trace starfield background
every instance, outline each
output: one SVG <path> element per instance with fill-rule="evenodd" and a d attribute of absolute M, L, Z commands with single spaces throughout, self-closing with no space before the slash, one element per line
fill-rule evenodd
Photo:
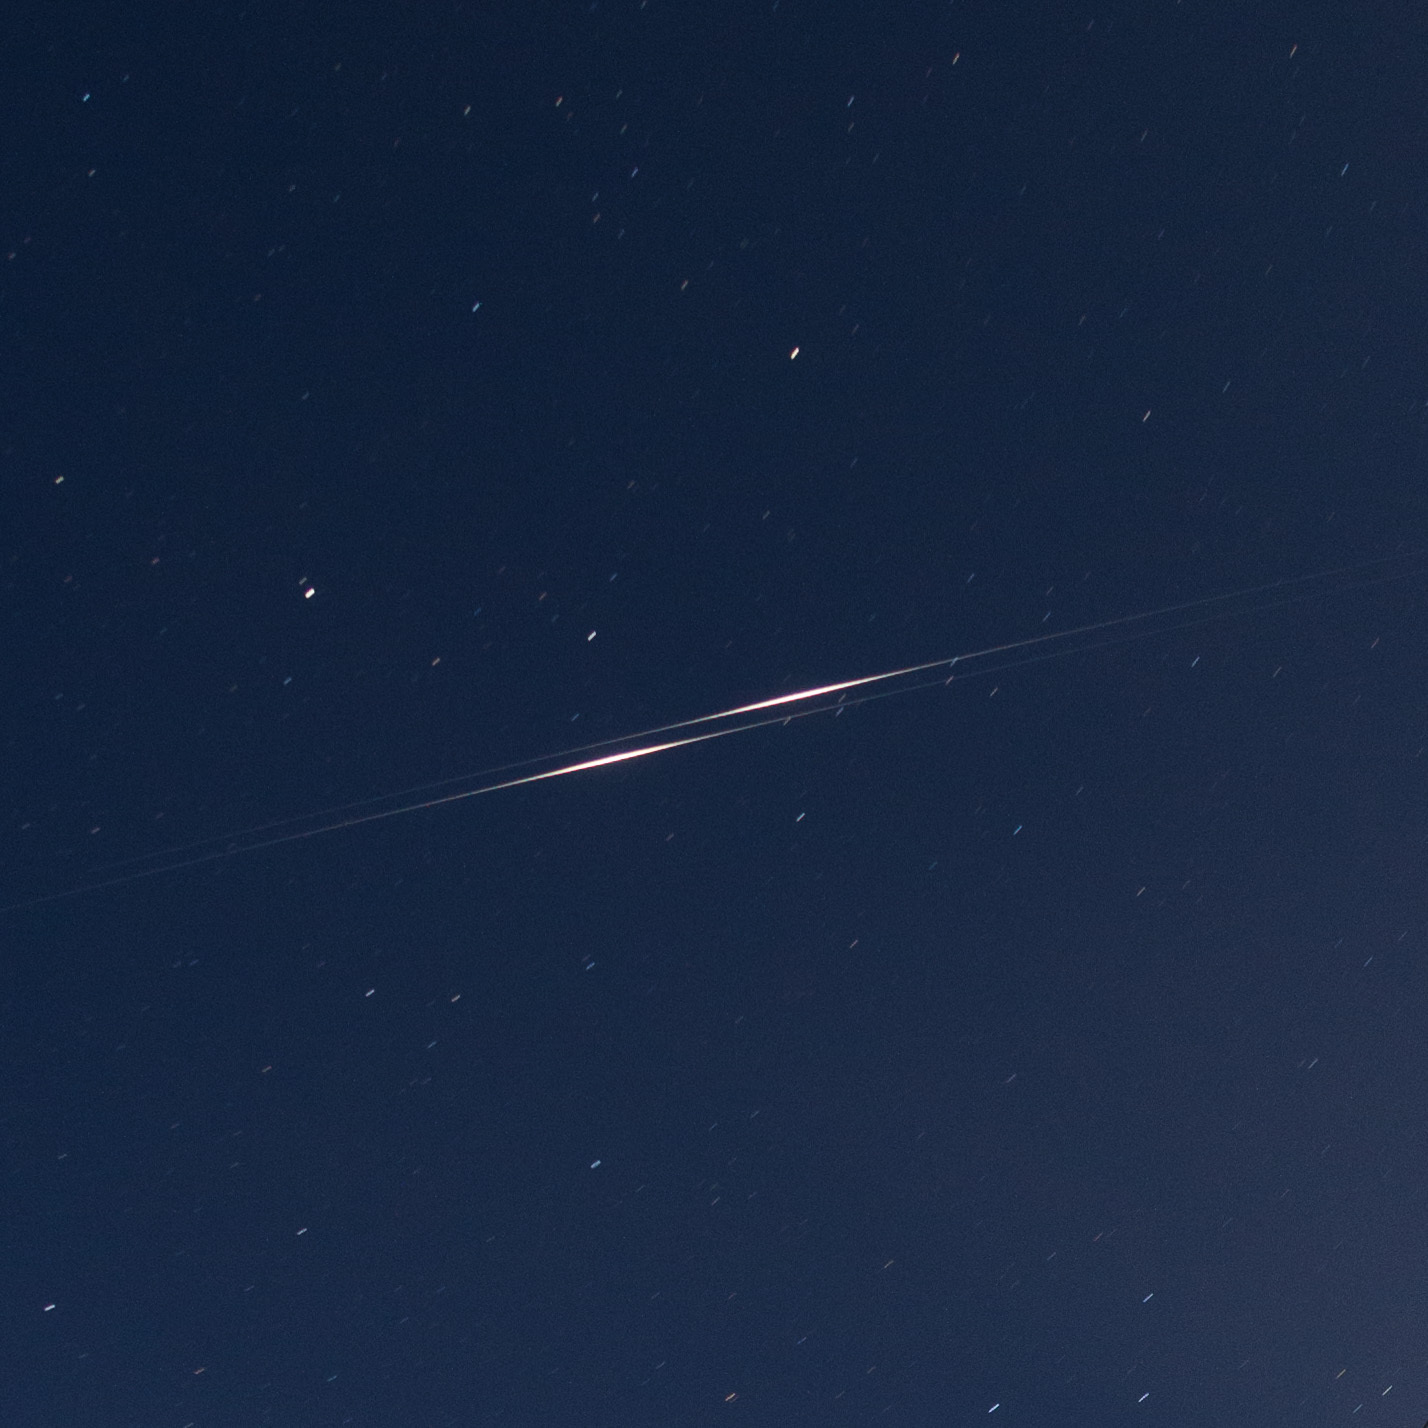
<path fill-rule="evenodd" d="M 10 1428 L 415 1428 L 913 1424 L 1043 1428 L 1418 1425 L 1428 1411 L 1428 624 L 1424 470 L 1428 444 L 1428 21 L 1416 5 L 668 0 L 365 6 L 92 4 L 11 6 L 0 29 L 0 1254 L 0 1420 Z M 1269 608 L 1002 670 L 935 689 L 154 875 L 136 858 L 426 785 L 800 689 L 1345 566 Z"/>

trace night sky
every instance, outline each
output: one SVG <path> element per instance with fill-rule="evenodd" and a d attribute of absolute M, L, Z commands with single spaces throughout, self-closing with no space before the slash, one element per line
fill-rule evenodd
<path fill-rule="evenodd" d="M 4 1428 L 695 1428 L 707 1424 L 1034 1428 L 1415 1427 L 1428 1415 L 1428 667 L 1424 543 L 1428 500 L 1428 22 L 1417 6 L 1036 0 L 596 0 L 360 6 L 88 3 L 11 6 L 0 51 L 0 1411 Z M 942 684 L 577 774 L 334 830 L 336 822 L 486 785 L 494 770 L 802 689 L 1047 636 Z M 1084 637 L 1064 631 L 1345 567 L 1347 573 Z"/>

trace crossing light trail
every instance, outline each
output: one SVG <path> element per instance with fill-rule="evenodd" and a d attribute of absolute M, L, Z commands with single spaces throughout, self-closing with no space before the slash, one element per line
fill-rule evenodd
<path fill-rule="evenodd" d="M 0 905 L 0 911 L 14 911 L 415 812 L 648 757 L 777 724 L 1044 661 L 1067 658 L 1112 645 L 1140 641 L 1217 621 L 1236 619 L 1332 595 L 1410 578 L 1423 572 L 1422 552 L 1416 549 L 1378 559 L 1150 609 L 881 672 L 776 695 L 612 739 L 320 811 L 307 816 L 273 822 L 94 869 L 91 879 L 60 891 Z"/>

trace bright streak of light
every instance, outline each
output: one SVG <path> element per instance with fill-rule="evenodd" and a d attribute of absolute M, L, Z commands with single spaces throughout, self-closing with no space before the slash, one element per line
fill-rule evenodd
<path fill-rule="evenodd" d="M 863 703 L 1033 663 L 1085 653 L 1111 645 L 1142 640 L 1218 620 L 1239 618 L 1333 594 L 1408 578 L 1422 572 L 1421 551 L 1409 552 L 1276 582 L 1181 602 L 870 675 L 810 687 L 653 728 L 633 735 L 574 748 L 555 755 L 489 769 L 462 778 L 411 788 L 380 798 L 329 808 L 303 818 L 282 820 L 96 869 L 95 880 L 60 891 L 0 906 L 0 912 L 17 910 L 215 861 L 484 795 L 618 764 L 822 712 L 838 712 Z"/>

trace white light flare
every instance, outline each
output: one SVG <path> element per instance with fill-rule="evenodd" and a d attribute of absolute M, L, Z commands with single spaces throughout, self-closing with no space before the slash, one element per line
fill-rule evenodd
<path fill-rule="evenodd" d="M 121 885 L 135 880 L 513 788 L 614 765 L 813 714 L 841 711 L 862 703 L 1017 666 L 1084 653 L 1113 644 L 1146 639 L 1220 619 L 1237 618 L 1336 593 L 1408 578 L 1423 573 L 1422 551 L 1410 550 L 1392 556 L 1124 615 L 865 676 L 813 686 L 536 759 L 395 792 L 385 797 L 320 810 L 309 816 L 274 822 L 96 869 L 94 880 L 61 891 L 0 906 L 4 912 Z M 316 593 L 309 580 L 303 579 L 305 599 Z"/>

